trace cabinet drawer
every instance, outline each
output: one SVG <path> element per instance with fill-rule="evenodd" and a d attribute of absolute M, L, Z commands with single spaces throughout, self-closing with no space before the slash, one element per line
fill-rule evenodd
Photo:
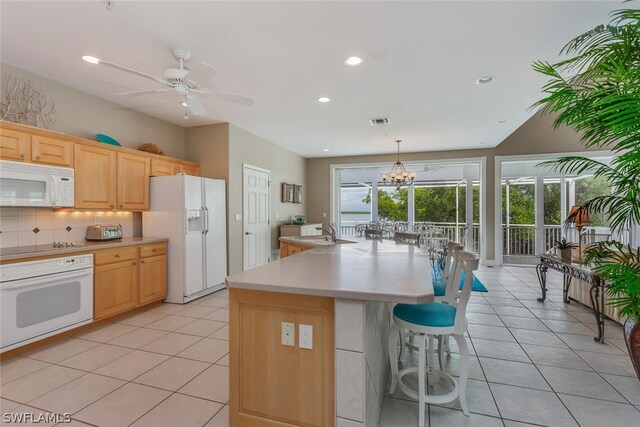
<path fill-rule="evenodd" d="M 94 264 L 98 265 L 129 260 L 137 258 L 138 248 L 135 246 L 130 246 L 128 247 L 118 248 L 99 250 L 95 252 L 94 257 Z"/>
<path fill-rule="evenodd" d="M 139 250 L 140 252 L 140 258 L 150 257 L 151 256 L 162 255 L 166 254 L 166 243 L 157 243 L 155 244 L 151 244 L 140 246 Z"/>

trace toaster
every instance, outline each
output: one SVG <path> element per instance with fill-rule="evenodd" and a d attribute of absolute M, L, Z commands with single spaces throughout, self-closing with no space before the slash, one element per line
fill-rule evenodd
<path fill-rule="evenodd" d="M 116 225 L 105 225 L 98 224 L 94 225 L 91 225 L 87 227 L 85 239 L 89 241 L 101 241 L 121 239 L 122 237 L 122 227 L 120 224 Z"/>

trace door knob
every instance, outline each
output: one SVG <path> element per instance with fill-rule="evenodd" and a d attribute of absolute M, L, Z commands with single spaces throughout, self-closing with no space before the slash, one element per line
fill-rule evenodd
<path fill-rule="evenodd" d="M 245 235 L 251 235 L 254 233 L 246 232 L 245 231 Z"/>

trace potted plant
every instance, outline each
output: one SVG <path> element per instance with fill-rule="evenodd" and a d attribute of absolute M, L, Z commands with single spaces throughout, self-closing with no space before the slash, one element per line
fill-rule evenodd
<path fill-rule="evenodd" d="M 570 127 L 580 134 L 584 148 L 608 149 L 615 155 L 610 164 L 579 156 L 565 156 L 545 164 L 561 172 L 578 174 L 587 173 L 606 178 L 614 190 L 611 194 L 595 197 L 582 205 L 590 213 L 604 213 L 613 232 L 632 230 L 640 224 L 640 9 L 624 9 L 612 13 L 609 24 L 599 26 L 573 39 L 560 52 L 570 57 L 557 63 L 535 62 L 534 69 L 550 78 L 543 90 L 545 97 L 533 106 L 542 107 L 542 112 L 558 114 L 553 125 Z M 640 249 L 615 240 L 610 240 L 593 244 L 587 249 L 585 259 L 608 283 L 609 304 L 618 307 L 622 316 L 627 316 L 624 328 L 625 339 L 637 375 L 640 379 Z M 567 223 L 574 219 L 570 214 Z"/>
<path fill-rule="evenodd" d="M 572 249 L 574 249 L 578 246 L 575 243 L 566 241 L 566 238 L 562 238 L 559 242 L 556 243 L 556 247 L 560 252 L 560 256 L 562 260 L 571 261 L 572 255 Z"/>

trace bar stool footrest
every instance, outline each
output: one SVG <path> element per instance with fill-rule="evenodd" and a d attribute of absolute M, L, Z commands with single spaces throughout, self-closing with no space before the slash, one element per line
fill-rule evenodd
<path fill-rule="evenodd" d="M 446 394 L 437 395 L 427 394 L 425 396 L 425 403 L 440 404 L 449 403 L 459 398 L 459 385 L 457 379 L 448 373 L 438 369 L 434 369 L 427 373 L 434 377 L 443 377 L 448 379 L 453 385 L 453 390 Z M 418 366 L 412 366 L 398 371 L 398 386 L 403 393 L 412 398 L 418 400 L 419 398 L 419 393 L 408 386 L 403 381 L 403 377 L 410 373 L 418 373 Z M 428 383 L 427 385 L 427 390 L 429 390 Z"/>

